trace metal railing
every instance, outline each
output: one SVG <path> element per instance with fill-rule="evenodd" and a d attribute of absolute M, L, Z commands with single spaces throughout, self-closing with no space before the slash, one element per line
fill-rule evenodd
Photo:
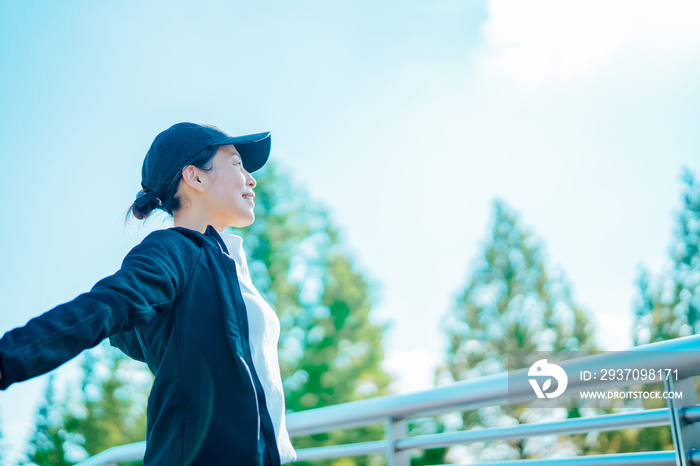
<path fill-rule="evenodd" d="M 415 436 L 408 437 L 408 420 L 458 411 L 470 411 L 489 406 L 522 404 L 532 399 L 534 393 L 525 369 L 459 382 L 421 392 L 380 397 L 287 415 L 287 427 L 292 437 L 384 423 L 386 437 L 382 440 L 297 450 L 298 462 L 372 454 L 385 454 L 389 466 L 409 466 L 411 449 L 426 449 L 510 439 L 521 439 L 538 436 L 571 434 L 670 425 L 676 451 L 666 451 L 534 460 L 523 460 L 486 463 L 492 466 L 519 465 L 527 466 L 554 465 L 566 466 L 601 465 L 629 466 L 674 465 L 700 465 L 700 414 L 700 408 L 697 404 L 693 376 L 700 374 L 700 335 L 632 348 L 624 352 L 603 353 L 558 363 L 569 374 L 577 374 L 595 367 L 630 370 L 667 370 L 671 359 L 678 376 L 665 380 L 665 389 L 670 392 L 682 392 L 682 398 L 669 399 L 667 408 L 577 418 L 561 421 Z M 108 466 L 120 461 L 135 461 L 143 458 L 145 442 L 112 448 L 82 462 L 75 466 Z M 639 385 L 639 381 L 619 380 L 583 380 L 570 377 L 567 389 L 591 391 Z"/>

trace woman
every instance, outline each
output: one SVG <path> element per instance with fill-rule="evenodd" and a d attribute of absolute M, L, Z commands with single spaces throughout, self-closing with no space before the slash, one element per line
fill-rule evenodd
<path fill-rule="evenodd" d="M 222 234 L 226 226 L 245 227 L 254 222 L 254 179 L 250 174 L 265 165 L 270 151 L 270 133 L 233 137 L 212 126 L 181 122 L 158 134 L 147 154 L 142 169 L 142 188 L 130 210 L 137 219 L 147 218 L 155 208 L 171 213 L 175 227 L 153 232 L 128 253 L 119 271 L 97 283 L 92 290 L 5 334 L 0 341 L 0 388 L 47 372 L 107 338 L 130 357 L 147 363 L 155 377 L 148 404 L 147 441 L 144 465 L 275 465 L 296 459 L 284 422 L 284 400 L 277 356 L 279 321 L 270 306 L 264 301 L 251 282 L 240 237 Z"/>

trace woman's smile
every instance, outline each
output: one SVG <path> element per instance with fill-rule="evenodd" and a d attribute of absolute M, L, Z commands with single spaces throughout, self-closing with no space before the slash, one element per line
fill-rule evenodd
<path fill-rule="evenodd" d="M 252 191 L 243 194 L 242 197 L 249 202 L 250 202 L 250 204 L 254 206 L 255 205 L 254 200 L 255 195 Z"/>

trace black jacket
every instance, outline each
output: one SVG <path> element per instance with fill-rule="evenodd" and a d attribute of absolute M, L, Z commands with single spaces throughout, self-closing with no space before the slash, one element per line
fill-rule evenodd
<path fill-rule="evenodd" d="M 174 228 L 153 232 L 127 254 L 119 271 L 97 283 L 92 290 L 28 322 L 26 326 L 10 331 L 0 339 L 0 388 L 48 372 L 109 336 L 112 343 L 133 358 L 147 363 L 155 378 L 148 404 L 147 443 L 144 466 L 201 465 L 280 465 L 272 421 L 266 408 L 265 395 L 253 365 L 249 344 L 247 314 L 238 283 L 234 261 L 222 254 L 227 248 L 212 226 L 204 234 L 183 228 Z"/>

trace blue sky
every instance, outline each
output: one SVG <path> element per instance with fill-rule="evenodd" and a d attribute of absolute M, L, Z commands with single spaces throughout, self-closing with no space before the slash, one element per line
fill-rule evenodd
<path fill-rule="evenodd" d="M 16 2 L 0 0 L 0 136 L 4 177 L 0 190 L 6 209 L 0 233 L 0 334 L 84 291 L 118 267 L 123 257 L 150 229 L 126 230 L 121 221 L 139 186 L 141 160 L 156 133 L 178 121 L 210 122 L 233 134 L 272 131 L 273 156 L 303 190 L 326 204 L 360 266 L 378 285 L 374 318 L 392 324 L 385 341 L 386 367 L 397 374 L 396 392 L 427 388 L 446 348 L 441 326 L 488 231 L 491 200 L 500 196 L 521 213 L 522 220 L 545 243 L 550 264 L 564 270 L 574 287 L 575 299 L 595 316 L 603 348 L 622 349 L 629 346 L 633 284 L 639 262 L 659 271 L 667 256 L 674 210 L 679 206 L 679 170 L 684 164 L 700 175 L 700 10 L 695 1 L 468 1 L 334 2 L 308 1 L 255 3 L 226 1 Z M 46 377 L 16 385 L 0 395 L 0 416 L 6 438 L 15 444 L 26 436 Z"/>

